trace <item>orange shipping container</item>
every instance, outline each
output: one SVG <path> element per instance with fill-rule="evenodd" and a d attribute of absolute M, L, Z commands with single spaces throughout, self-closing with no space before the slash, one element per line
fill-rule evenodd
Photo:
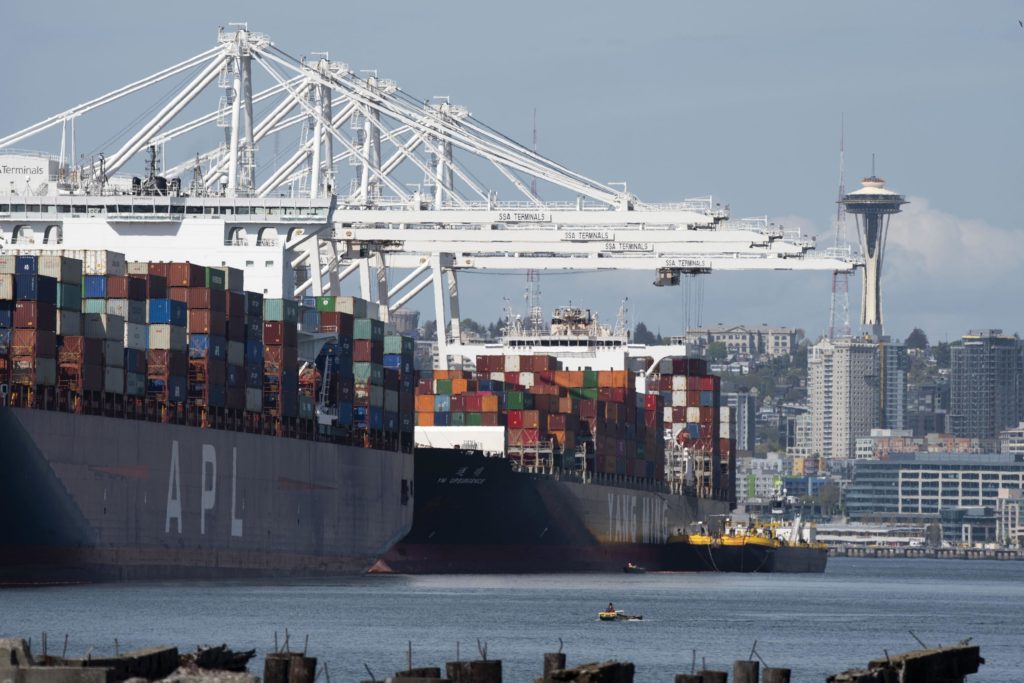
<path fill-rule="evenodd" d="M 452 378 L 452 394 L 462 394 L 468 392 L 468 381 L 463 378 Z"/>
<path fill-rule="evenodd" d="M 416 414 L 416 426 L 434 426 L 434 412 L 419 412 L 419 410 Z"/>
<path fill-rule="evenodd" d="M 433 394 L 417 394 L 415 400 L 415 408 L 417 412 L 430 412 L 432 417 L 435 401 Z"/>
<path fill-rule="evenodd" d="M 481 412 L 488 413 L 494 413 L 498 412 L 500 403 L 497 395 L 486 395 L 482 397 L 481 406 Z"/>

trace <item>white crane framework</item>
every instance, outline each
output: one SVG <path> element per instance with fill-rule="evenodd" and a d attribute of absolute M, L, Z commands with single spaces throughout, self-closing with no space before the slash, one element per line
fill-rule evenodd
<path fill-rule="evenodd" d="M 142 151 L 194 141 L 179 163 L 164 167 L 163 176 L 174 179 L 192 171 L 192 183 L 182 182 L 178 196 L 155 199 L 157 215 L 184 221 L 193 210 L 175 210 L 175 205 L 233 204 L 231 225 L 246 225 L 245 216 L 287 196 L 303 207 L 324 207 L 325 221 L 304 220 L 281 243 L 261 239 L 255 246 L 280 249 L 282 295 L 336 294 L 343 279 L 358 274 L 362 295 L 394 310 L 432 284 L 437 320 L 450 322 L 447 336 L 439 323 L 440 358 L 457 354 L 460 337 L 457 270 L 647 270 L 655 273 L 657 284 L 678 284 L 680 274 L 753 269 L 849 271 L 861 264 L 857 259 L 813 256 L 814 243 L 760 219 L 728 221 L 728 212 L 709 197 L 666 204 L 645 203 L 626 189 L 595 181 L 541 155 L 494 130 L 445 97 L 419 100 L 372 72 L 362 77 L 325 54 L 314 60 L 298 59 L 279 49 L 265 36 L 240 25 L 219 32 L 217 47 L 0 139 L 0 151 L 45 130 L 61 126 L 60 189 L 64 194 L 107 197 L 117 192 L 111 179 Z M 64 158 L 70 122 L 72 151 L 76 120 L 94 110 L 184 73 L 189 80 L 118 148 L 81 163 Z M 290 130 L 293 144 L 283 155 L 259 154 L 261 142 Z M 201 93 L 221 89 L 218 105 L 190 119 L 179 115 L 190 105 L 199 106 Z M 389 287 L 386 268 L 409 269 L 401 281 Z M 546 184 L 544 194 L 561 199 L 542 202 L 533 179 Z M 235 231 L 227 246 L 253 247 Z M 261 91 L 254 88 L 256 74 L 269 83 Z M 220 127 L 223 141 L 209 134 Z M 499 199 L 499 188 L 513 199 Z"/>

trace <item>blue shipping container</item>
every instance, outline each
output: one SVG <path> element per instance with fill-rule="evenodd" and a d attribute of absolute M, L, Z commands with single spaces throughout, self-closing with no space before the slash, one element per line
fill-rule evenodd
<path fill-rule="evenodd" d="M 187 307 L 185 303 L 180 301 L 169 299 L 149 299 L 148 318 L 149 324 L 169 324 L 182 327 L 187 326 Z"/>
<path fill-rule="evenodd" d="M 226 372 L 226 385 L 233 388 L 240 386 L 244 380 L 244 369 L 235 365 L 227 365 Z"/>
<path fill-rule="evenodd" d="M 15 261 L 16 274 L 38 274 L 38 257 L 33 255 L 17 255 Z"/>
<path fill-rule="evenodd" d="M 434 426 L 450 426 L 450 422 L 451 412 L 435 412 L 434 417 Z"/>
<path fill-rule="evenodd" d="M 258 340 L 250 340 L 245 342 L 246 346 L 245 355 L 245 360 L 247 365 L 262 365 L 264 354 L 264 350 L 262 342 Z"/>
<path fill-rule="evenodd" d="M 83 281 L 83 298 L 92 299 L 105 299 L 107 296 L 107 281 L 105 276 L 99 275 L 85 275 Z"/>
<path fill-rule="evenodd" d="M 351 425 L 353 421 L 353 407 L 351 402 L 339 402 L 338 407 L 338 423 L 344 425 Z"/>
<path fill-rule="evenodd" d="M 14 302 L 10 301 L 0 301 L 0 328 L 9 328 L 13 327 L 13 314 Z"/>
<path fill-rule="evenodd" d="M 714 391 L 700 391 L 700 406 L 705 407 L 712 407 L 714 404 Z"/>
<path fill-rule="evenodd" d="M 145 374 L 147 369 L 146 356 L 146 352 L 135 349 L 125 349 L 125 362 L 124 367 L 127 372 L 132 373 Z"/>
<path fill-rule="evenodd" d="M 11 329 L 4 328 L 0 328 L 0 356 L 5 356 L 9 354 L 12 331 Z"/>
<path fill-rule="evenodd" d="M 189 357 L 196 359 L 207 358 L 217 360 L 224 360 L 226 357 L 226 342 L 224 338 L 219 336 L 200 334 L 191 334 L 189 337 Z"/>
<path fill-rule="evenodd" d="M 263 372 L 261 364 L 254 366 L 250 365 L 245 368 L 245 383 L 247 388 L 262 388 L 263 384 Z"/>
<path fill-rule="evenodd" d="M 148 378 L 147 383 L 147 393 L 152 394 L 156 394 L 170 402 L 180 403 L 185 401 L 187 397 L 187 380 L 185 377 L 173 376 L 166 378 L 166 383 L 163 378 Z"/>
<path fill-rule="evenodd" d="M 451 411 L 450 395 L 439 395 L 434 396 L 434 407 L 435 413 L 439 413 L 443 412 L 446 413 Z"/>
<path fill-rule="evenodd" d="M 19 273 L 15 276 L 15 298 L 19 301 L 37 301 L 56 304 L 57 298 L 57 280 L 51 277 Z"/>
<path fill-rule="evenodd" d="M 402 359 L 400 354 L 385 354 L 383 357 L 383 364 L 385 368 L 397 369 L 401 367 L 401 363 Z"/>

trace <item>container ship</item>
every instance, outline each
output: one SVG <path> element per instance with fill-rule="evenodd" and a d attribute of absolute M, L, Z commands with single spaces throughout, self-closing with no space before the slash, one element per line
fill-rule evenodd
<path fill-rule="evenodd" d="M 722 525 L 732 506 L 735 451 L 729 408 L 720 405 L 720 379 L 708 373 L 705 360 L 687 358 L 684 344 L 650 347 L 630 343 L 625 333 L 602 326 L 590 311 L 574 307 L 556 308 L 550 328 L 542 333 L 511 332 L 500 344 L 481 344 L 472 370 L 437 370 L 418 379 L 416 402 L 416 460 L 414 525 L 412 531 L 375 566 L 375 571 L 412 573 L 493 572 L 620 571 L 629 564 L 655 571 L 703 571 L 711 569 L 696 550 L 687 553 L 668 541 L 697 523 Z"/>
<path fill-rule="evenodd" d="M 314 307 L 245 290 L 242 270 L 183 262 L 127 262 L 120 252 L 51 249 L 10 249 L 0 255 L 0 515 L 6 532 L 0 543 L 0 585 L 78 581 L 330 574 L 362 572 L 412 527 L 413 340 L 388 332 L 373 307 L 354 297 L 319 297 Z M 317 354 L 299 353 L 299 326 L 314 317 Z"/>

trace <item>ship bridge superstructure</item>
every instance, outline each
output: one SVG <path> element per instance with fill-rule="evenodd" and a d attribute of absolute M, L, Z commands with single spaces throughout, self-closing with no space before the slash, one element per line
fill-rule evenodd
<path fill-rule="evenodd" d="M 270 296 L 298 297 L 340 293 L 346 279 L 354 278 L 363 297 L 381 304 L 385 316 L 432 285 L 442 363 L 460 353 L 459 270 L 647 270 L 657 285 L 678 284 L 681 275 L 727 270 L 850 270 L 860 265 L 857 259 L 815 256 L 814 241 L 761 218 L 731 220 L 728 208 L 708 197 L 661 203 L 643 200 L 622 183 L 600 182 L 546 157 L 490 127 L 450 97 L 416 98 L 374 71 L 358 71 L 322 52 L 298 58 L 242 24 L 219 30 L 216 45 L 209 50 L 0 138 L 0 238 L 6 246 L 40 249 L 108 248 L 140 260 L 189 260 L 244 268 L 247 285 Z M 57 133 L 59 149 L 47 154 L 16 152 L 15 148 Z M 133 110 L 132 122 L 106 138 L 111 110 L 121 115 Z M 86 147 L 79 142 L 90 135 L 107 143 Z M 404 272 L 397 283 L 387 281 L 390 269 Z"/>

